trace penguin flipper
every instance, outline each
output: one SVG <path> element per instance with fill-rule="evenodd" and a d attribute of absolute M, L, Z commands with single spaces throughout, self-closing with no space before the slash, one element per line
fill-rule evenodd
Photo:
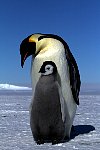
<path fill-rule="evenodd" d="M 80 76 L 77 64 L 71 52 L 70 51 L 70 50 L 68 46 L 68 44 L 65 50 L 66 57 L 68 64 L 69 67 L 70 81 L 71 88 L 73 97 L 77 105 L 79 105 L 79 94 L 81 82 L 80 80 Z"/>

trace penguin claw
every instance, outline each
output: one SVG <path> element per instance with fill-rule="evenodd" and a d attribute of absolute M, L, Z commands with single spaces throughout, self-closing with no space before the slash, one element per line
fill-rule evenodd
<path fill-rule="evenodd" d="M 53 140 L 52 143 L 52 145 L 58 144 L 58 141 L 57 140 Z"/>
<path fill-rule="evenodd" d="M 42 140 L 38 140 L 36 141 L 37 145 L 45 144 L 44 143 L 44 141 Z"/>
<path fill-rule="evenodd" d="M 58 144 L 62 142 L 63 141 L 55 139 L 53 140 L 52 141 L 52 145 Z"/>

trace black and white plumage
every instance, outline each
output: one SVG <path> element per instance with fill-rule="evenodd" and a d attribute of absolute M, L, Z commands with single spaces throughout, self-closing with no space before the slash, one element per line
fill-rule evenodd
<path fill-rule="evenodd" d="M 57 73 L 57 68 L 54 62 L 50 61 L 46 61 L 42 63 L 44 64 L 42 65 L 39 72 L 41 73 L 41 74 L 46 76 L 47 75 L 53 74 L 53 75 Z"/>
<path fill-rule="evenodd" d="M 40 77 L 40 75 L 38 72 L 40 69 L 44 61 L 52 61 L 56 64 L 58 72 L 58 76 L 57 80 L 60 86 L 61 92 L 64 100 L 64 104 L 65 105 L 61 104 L 62 120 L 64 120 L 65 128 L 65 133 L 67 137 L 70 137 L 70 133 L 73 122 L 73 118 L 74 119 L 77 107 L 78 104 L 79 106 L 79 101 L 80 81 L 80 76 L 77 64 L 66 42 L 60 37 L 56 35 L 46 34 L 33 34 L 23 40 L 20 46 L 21 62 L 21 66 L 23 67 L 25 61 L 28 56 L 32 55 L 32 61 L 31 74 L 32 80 L 33 96 L 34 98 L 34 94 L 36 86 L 36 85 Z"/>

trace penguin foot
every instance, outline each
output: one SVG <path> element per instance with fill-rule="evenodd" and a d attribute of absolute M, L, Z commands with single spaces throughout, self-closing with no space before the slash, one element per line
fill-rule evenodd
<path fill-rule="evenodd" d="M 52 145 L 58 144 L 63 142 L 63 140 L 55 139 L 54 139 L 50 142 L 52 142 Z"/>
<path fill-rule="evenodd" d="M 59 142 L 55 139 L 56 140 L 52 140 L 52 145 L 58 144 Z"/>
<path fill-rule="evenodd" d="M 70 140 L 70 138 L 66 136 L 65 137 L 63 141 L 65 142 L 69 142 Z"/>
<path fill-rule="evenodd" d="M 39 145 L 44 144 L 44 140 L 40 139 L 42 140 L 38 140 L 36 141 L 37 145 Z"/>

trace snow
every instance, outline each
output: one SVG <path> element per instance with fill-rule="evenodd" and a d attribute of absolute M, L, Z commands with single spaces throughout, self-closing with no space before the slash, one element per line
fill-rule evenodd
<path fill-rule="evenodd" d="M 31 90 L 31 88 L 27 87 L 19 86 L 7 84 L 0 84 L 0 90 Z"/>
<path fill-rule="evenodd" d="M 71 138 L 70 140 L 65 142 L 66 143 L 61 143 L 54 145 L 50 143 L 46 143 L 42 145 L 38 145 L 34 142 L 31 131 L 30 126 L 29 111 L 29 107 L 31 100 L 32 97 L 30 92 L 25 95 L 25 92 L 22 91 L 22 94 L 21 92 L 13 94 L 11 92 L 8 96 L 5 91 L 5 94 L 0 93 L 0 150 L 51 150 L 99 150 L 100 148 L 100 95 L 92 95 L 94 94 L 86 95 L 80 95 L 80 104 L 77 111 L 74 122 L 74 128 L 75 132 L 71 133 Z"/>

